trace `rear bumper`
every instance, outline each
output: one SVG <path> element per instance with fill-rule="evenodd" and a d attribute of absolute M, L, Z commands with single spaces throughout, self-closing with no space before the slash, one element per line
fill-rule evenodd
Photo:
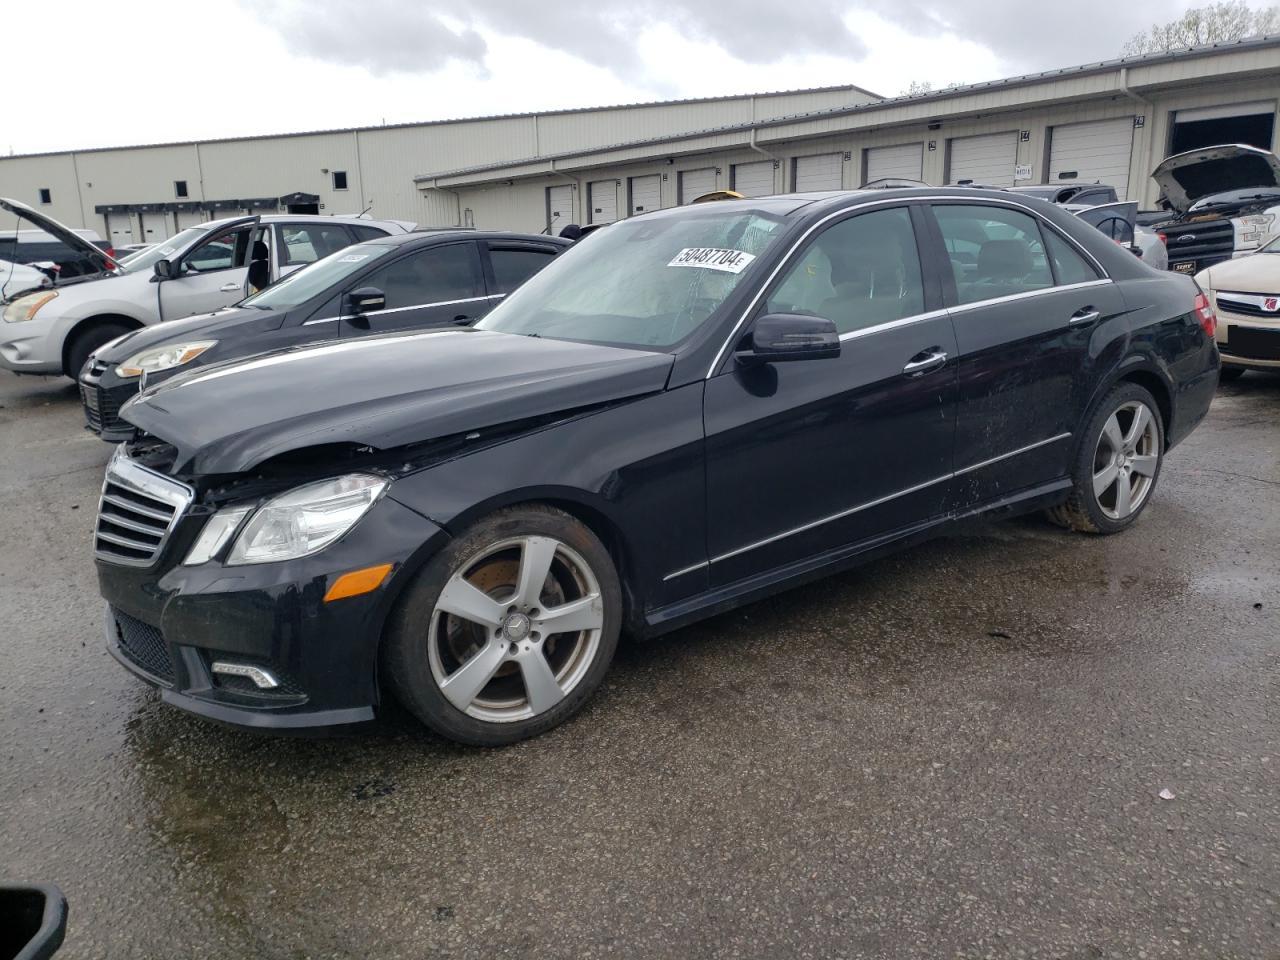
<path fill-rule="evenodd" d="M 189 567 L 179 565 L 193 530 L 163 556 L 158 570 L 97 561 L 100 590 L 106 602 L 106 648 L 126 669 L 161 691 L 164 702 L 215 721 L 253 729 L 282 731 L 342 726 L 373 720 L 378 703 L 377 665 L 382 626 L 398 592 L 412 576 L 416 560 L 436 551 L 448 537 L 439 527 L 385 496 L 344 539 L 318 554 L 297 560 L 229 568 L 215 562 Z M 394 569 L 377 591 L 326 603 L 325 591 L 342 572 L 388 562 Z M 268 670 L 279 686 L 264 690 L 247 678 L 214 673 L 215 661 Z"/>

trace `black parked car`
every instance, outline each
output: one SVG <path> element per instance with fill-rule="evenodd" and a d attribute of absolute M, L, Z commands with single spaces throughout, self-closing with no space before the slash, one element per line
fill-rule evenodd
<path fill-rule="evenodd" d="M 343 249 L 298 270 L 238 304 L 212 313 L 145 326 L 106 344 L 90 355 L 78 378 L 87 427 L 109 442 L 116 443 L 133 436 L 133 427 L 119 418 L 120 406 L 137 393 L 142 381 L 152 385 L 192 368 L 281 348 L 375 333 L 470 323 L 485 315 L 491 307 L 570 245 L 570 241 L 542 236 L 468 231 L 443 231 L 382 237 Z"/>
<path fill-rule="evenodd" d="M 1109 534 L 1127 528 L 1150 502 L 1165 453 L 1204 417 L 1219 378 L 1211 309 L 1191 278 L 1156 272 L 1077 218 L 1047 203 L 969 189 L 915 189 L 787 196 L 681 207 L 617 222 L 562 255 L 472 328 L 328 344 L 195 371 L 143 392 L 121 414 L 145 433 L 119 451 L 108 468 L 95 542 L 109 648 L 126 667 L 163 689 L 164 701 L 210 718 L 261 728 L 320 727 L 368 720 L 391 692 L 435 731 L 468 744 L 502 744 L 545 731 L 574 713 L 603 679 L 621 631 L 654 635 L 929 536 L 961 517 L 1042 509 L 1070 528 Z M 981 236 L 973 259 L 957 252 Z"/>

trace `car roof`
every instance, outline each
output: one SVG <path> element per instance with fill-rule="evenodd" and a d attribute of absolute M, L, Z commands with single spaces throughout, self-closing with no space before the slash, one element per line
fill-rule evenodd
<path fill-rule="evenodd" d="M 404 234 L 396 234 L 363 242 L 397 246 L 412 244 L 428 245 L 440 242 L 453 242 L 462 240 L 511 241 L 566 247 L 573 243 L 567 239 L 541 234 L 537 235 L 500 231 L 479 231 L 467 229 L 443 229 L 437 230 L 416 231 Z"/>

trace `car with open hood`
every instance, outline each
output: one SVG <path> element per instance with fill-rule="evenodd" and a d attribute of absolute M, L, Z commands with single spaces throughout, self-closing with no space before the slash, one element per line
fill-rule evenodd
<path fill-rule="evenodd" d="M 1197 274 L 1195 279 L 1210 297 L 1218 316 L 1217 339 L 1222 362 L 1221 380 L 1234 380 L 1248 370 L 1280 372 L 1280 236 L 1276 236 L 1253 254 L 1217 264 Z"/>
<path fill-rule="evenodd" d="M 90 231 L 71 228 L 17 200 L 0 197 L 0 308 L 21 295 L 53 286 L 55 282 L 63 287 L 112 275 L 119 269 L 115 258 L 99 245 L 97 234 Z"/>
<path fill-rule="evenodd" d="M 0 313 L 0 367 L 19 373 L 64 375 L 75 378 L 93 352 L 110 341 L 143 326 L 209 312 L 234 303 L 308 263 L 360 241 L 407 233 L 414 226 L 400 221 L 284 214 L 219 219 L 191 227 L 117 263 L 108 260 L 101 271 L 67 281 L 60 277 L 51 288 L 10 297 Z"/>
<path fill-rule="evenodd" d="M 393 695 L 434 731 L 464 743 L 497 745 L 538 734 L 569 718 L 602 682 L 621 632 L 652 636 L 933 535 L 968 517 L 1042 510 L 1072 529 L 1112 534 L 1130 527 L 1151 502 L 1166 453 L 1205 417 L 1220 369 L 1208 303 L 1191 278 L 1152 269 L 1081 220 L 1050 204 L 995 191 L 919 188 L 791 195 L 684 206 L 618 221 L 570 248 L 471 327 L 333 341 L 196 369 L 144 390 L 120 412 L 139 434 L 118 448 L 106 472 L 94 540 L 108 651 L 172 705 L 218 721 L 269 730 L 367 722 Z"/>
<path fill-rule="evenodd" d="M 1256 251 L 1280 230 L 1280 160 L 1270 151 L 1237 143 L 1197 149 L 1166 158 L 1151 174 L 1161 189 L 1160 204 L 1170 215 L 1147 218 L 1148 225 L 1166 235 L 1170 269 L 1191 275 L 1228 259 Z"/>
<path fill-rule="evenodd" d="M 143 384 L 154 385 L 177 374 L 211 364 L 324 340 L 349 339 L 377 333 L 473 323 L 571 244 L 568 240 L 543 236 L 469 231 L 426 232 L 384 237 L 344 248 L 291 274 L 237 304 L 215 312 L 140 328 L 108 343 L 90 355 L 78 378 L 86 426 L 110 443 L 130 439 L 135 429 L 119 417 L 120 408 Z"/>

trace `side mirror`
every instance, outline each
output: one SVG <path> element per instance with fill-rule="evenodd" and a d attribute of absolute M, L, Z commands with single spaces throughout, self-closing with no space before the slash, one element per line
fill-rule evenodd
<path fill-rule="evenodd" d="M 350 292 L 346 295 L 347 312 L 354 314 L 362 314 L 385 309 L 386 300 L 384 292 L 377 288 L 369 286 L 360 288 Z"/>
<path fill-rule="evenodd" d="M 172 279 L 176 274 L 174 266 L 169 259 L 161 259 L 155 263 L 153 268 L 155 276 L 157 280 L 165 280 Z"/>
<path fill-rule="evenodd" d="M 55 885 L 0 885 L 0 960 L 48 960 L 61 946 L 64 938 L 67 919 L 67 905 L 65 897 Z"/>
<path fill-rule="evenodd" d="M 840 356 L 840 338 L 834 323 L 826 318 L 794 314 L 767 314 L 757 319 L 750 335 L 751 343 L 749 348 L 740 350 L 735 356 L 746 362 L 775 362 L 833 358 Z"/>

